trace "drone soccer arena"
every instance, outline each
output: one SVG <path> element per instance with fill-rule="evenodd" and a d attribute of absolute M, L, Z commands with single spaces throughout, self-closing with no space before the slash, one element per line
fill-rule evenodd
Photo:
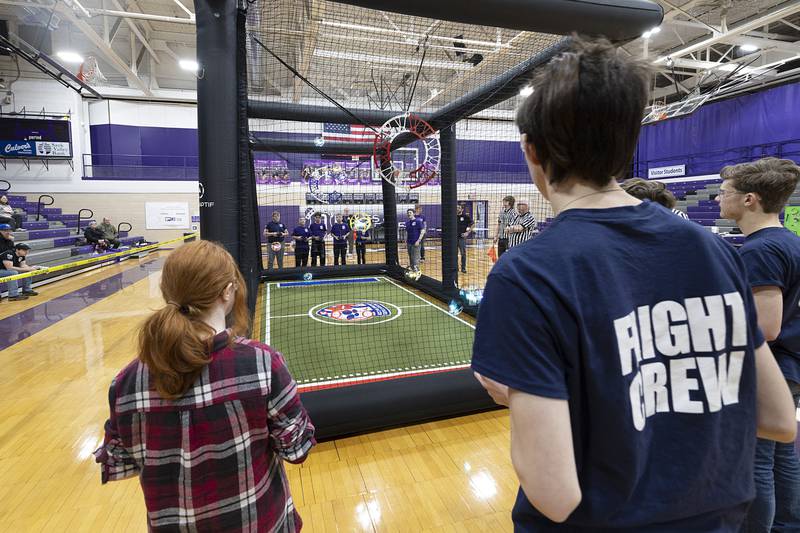
<path fill-rule="evenodd" d="M 250 304 L 256 316 L 254 334 L 283 354 L 322 439 L 493 408 L 493 403 L 469 370 L 477 302 L 492 262 L 487 254 L 504 196 L 525 198 L 536 221 L 552 214 L 531 183 L 518 143 L 512 114 L 535 71 L 568 45 L 571 30 L 605 35 L 622 43 L 660 21 L 661 9 L 646 1 L 599 4 L 504 0 L 489 10 L 478 2 L 303 1 L 257 0 L 240 3 L 197 2 L 198 88 L 202 230 L 204 237 L 222 242 L 238 261 L 249 285 Z M 472 225 L 459 251 L 459 217 L 468 214 Z M 411 250 L 419 232 L 406 222 L 425 218 L 420 250 Z"/>

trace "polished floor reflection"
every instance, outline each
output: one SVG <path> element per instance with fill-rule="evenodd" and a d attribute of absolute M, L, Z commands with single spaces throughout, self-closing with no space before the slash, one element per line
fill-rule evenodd
<path fill-rule="evenodd" d="M 51 531 L 146 532 L 143 498 L 136 479 L 102 486 L 91 453 L 101 441 L 102 425 L 108 413 L 107 387 L 114 374 L 134 356 L 134 339 L 140 321 L 154 308 L 161 304 L 157 255 L 141 262 L 129 261 L 43 287 L 38 299 L 0 304 L 1 341 L 7 346 L 0 355 L 0 532 Z M 430 531 L 461 532 L 511 531 L 510 512 L 518 487 L 509 456 L 509 423 L 505 410 L 363 435 L 319 445 L 303 466 L 288 465 L 293 494 L 304 523 L 304 531 Z"/>

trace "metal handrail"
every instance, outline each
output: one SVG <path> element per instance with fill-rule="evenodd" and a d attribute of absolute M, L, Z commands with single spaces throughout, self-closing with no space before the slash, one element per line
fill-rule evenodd
<path fill-rule="evenodd" d="M 0 184 L 6 184 L 6 186 L 4 187 L 0 187 L 0 193 L 4 193 L 8 192 L 11 188 L 11 183 L 6 180 L 4 180 L 0 179 Z"/>
<path fill-rule="evenodd" d="M 80 235 L 81 225 L 81 220 L 85 219 L 88 220 L 94 217 L 94 214 L 92 210 L 87 208 L 84 208 L 79 210 L 78 215 L 78 227 L 77 225 L 78 232 Z M 81 216 L 84 212 L 88 212 L 90 216 L 86 217 Z"/>
<path fill-rule="evenodd" d="M 36 221 L 40 221 L 42 207 L 52 205 L 56 201 L 51 195 L 43 194 L 45 195 L 40 195 L 37 201 L 37 208 Z M 48 203 L 44 203 L 42 199 L 48 199 L 51 201 Z"/>
<path fill-rule="evenodd" d="M 122 230 L 121 229 L 123 225 L 127 226 L 127 230 L 123 230 L 128 232 L 132 231 L 132 226 L 130 223 L 126 222 L 123 221 L 118 224 L 117 229 L 117 235 L 119 235 L 120 234 Z"/>

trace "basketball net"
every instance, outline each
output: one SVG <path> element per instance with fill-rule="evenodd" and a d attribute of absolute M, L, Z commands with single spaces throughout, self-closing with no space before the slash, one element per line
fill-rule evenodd
<path fill-rule="evenodd" d="M 90 55 L 80 66 L 77 74 L 77 78 L 88 85 L 92 85 L 105 80 L 106 79 L 100 71 L 98 65 L 96 58 Z"/>

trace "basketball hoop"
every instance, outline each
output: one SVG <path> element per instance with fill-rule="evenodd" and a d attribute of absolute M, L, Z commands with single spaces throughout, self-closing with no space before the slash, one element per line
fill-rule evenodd
<path fill-rule="evenodd" d="M 77 78 L 84 83 L 88 85 L 96 85 L 98 82 L 105 81 L 105 78 L 99 69 L 97 59 L 90 55 L 81 65 L 77 74 Z"/>
<path fill-rule="evenodd" d="M 435 131 L 427 122 L 412 114 L 404 114 L 392 118 L 382 125 L 375 139 L 373 149 L 373 161 L 381 178 L 396 187 L 412 189 L 422 186 L 439 173 L 441 154 L 440 143 Z M 392 160 L 392 143 L 400 134 L 410 134 L 416 137 L 422 144 L 423 156 L 416 166 L 410 170 L 406 170 Z"/>

